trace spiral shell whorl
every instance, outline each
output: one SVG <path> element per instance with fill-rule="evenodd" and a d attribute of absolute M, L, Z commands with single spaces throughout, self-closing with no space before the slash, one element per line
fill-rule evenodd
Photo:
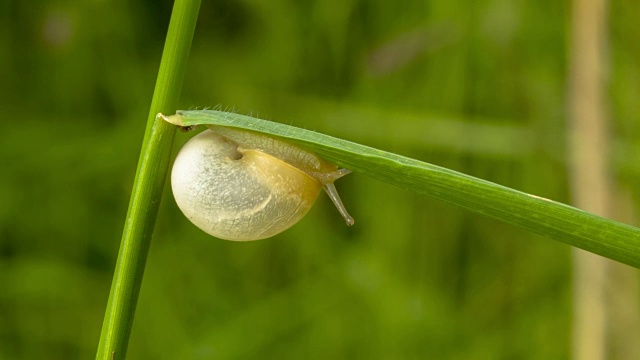
<path fill-rule="evenodd" d="M 191 139 L 181 150 L 176 159 L 171 176 L 172 188 L 177 204 L 184 214 L 197 226 L 211 235 L 228 240 L 245 241 L 263 239 L 277 234 L 289 228 L 305 215 L 314 203 L 323 185 L 303 172 L 277 158 L 258 150 L 241 148 L 235 143 L 211 131 L 207 130 Z"/>

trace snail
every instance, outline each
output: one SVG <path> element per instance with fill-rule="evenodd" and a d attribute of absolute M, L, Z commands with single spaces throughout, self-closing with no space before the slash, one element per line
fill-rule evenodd
<path fill-rule="evenodd" d="M 179 152 L 174 163 L 171 176 L 172 189 L 177 205 L 192 223 L 208 234 L 225 240 L 244 241 L 264 239 L 280 233 L 297 223 L 309 210 L 319 195 L 320 189 L 324 189 L 338 209 L 348 225 L 353 225 L 354 221 L 342 203 L 333 182 L 351 171 L 333 165 L 313 154 L 288 143 L 254 132 L 218 126 L 211 127 L 190 139 Z"/>

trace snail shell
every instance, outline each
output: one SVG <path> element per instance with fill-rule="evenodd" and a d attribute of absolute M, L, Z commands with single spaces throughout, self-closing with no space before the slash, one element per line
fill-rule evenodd
<path fill-rule="evenodd" d="M 197 135 L 184 145 L 174 163 L 171 176 L 172 190 L 178 206 L 187 218 L 206 233 L 222 239 L 240 241 L 258 240 L 273 236 L 296 224 L 309 210 L 315 201 L 321 189 L 325 189 L 349 225 L 354 222 L 345 209 L 333 184 L 335 180 L 347 174 L 348 170 L 341 170 L 312 154 L 290 144 L 257 133 L 216 126 Z"/>

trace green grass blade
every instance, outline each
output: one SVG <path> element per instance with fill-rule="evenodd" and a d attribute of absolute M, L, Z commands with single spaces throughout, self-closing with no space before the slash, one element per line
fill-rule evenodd
<path fill-rule="evenodd" d="M 444 168 L 406 157 L 311 131 L 238 114 L 213 110 L 198 110 L 194 111 L 180 111 L 177 115 L 165 117 L 167 121 L 180 126 L 205 125 L 218 125 L 245 129 L 272 135 L 296 144 L 348 169 L 397 186 L 433 197 L 481 214 L 545 235 L 551 238 L 636 267 L 640 267 L 640 229 L 595 215 L 570 206 L 532 195 Z"/>
<path fill-rule="evenodd" d="M 177 106 L 200 4 L 200 0 L 176 0 L 173 10 L 150 111 L 124 229 L 98 348 L 95 359 L 125 359 L 127 348 L 150 242 L 167 173 L 175 127 L 156 119 L 155 114 L 161 111 L 169 111 Z"/>

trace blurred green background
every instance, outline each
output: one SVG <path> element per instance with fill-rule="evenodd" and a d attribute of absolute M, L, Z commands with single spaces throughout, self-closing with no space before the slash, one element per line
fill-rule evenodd
<path fill-rule="evenodd" d="M 349 229 L 325 196 L 297 226 L 270 240 L 238 244 L 211 238 L 190 224 L 178 211 L 167 185 L 149 257 L 129 347 L 130 359 L 426 359 L 567 359 L 570 353 L 571 321 L 571 251 L 567 246 L 353 173 L 337 183 L 339 190 L 357 225 Z M 299 1 L 217 0 L 202 3 L 181 102 L 182 110 L 216 105 L 318 131 L 427 161 L 544 197 L 569 203 L 565 138 L 570 2 L 553 0 L 393 1 L 377 0 Z M 0 150 L 0 338 L 0 359 L 83 359 L 94 358 L 147 115 L 172 5 L 172 1 L 65 1 L 24 2 L 7 0 L 0 3 L 0 105 L 5 123 Z M 620 219 L 637 224 L 640 122 L 640 2 L 617 0 L 610 3 L 607 99 L 611 125 L 616 203 Z M 178 133 L 176 148 L 192 135 Z"/>

